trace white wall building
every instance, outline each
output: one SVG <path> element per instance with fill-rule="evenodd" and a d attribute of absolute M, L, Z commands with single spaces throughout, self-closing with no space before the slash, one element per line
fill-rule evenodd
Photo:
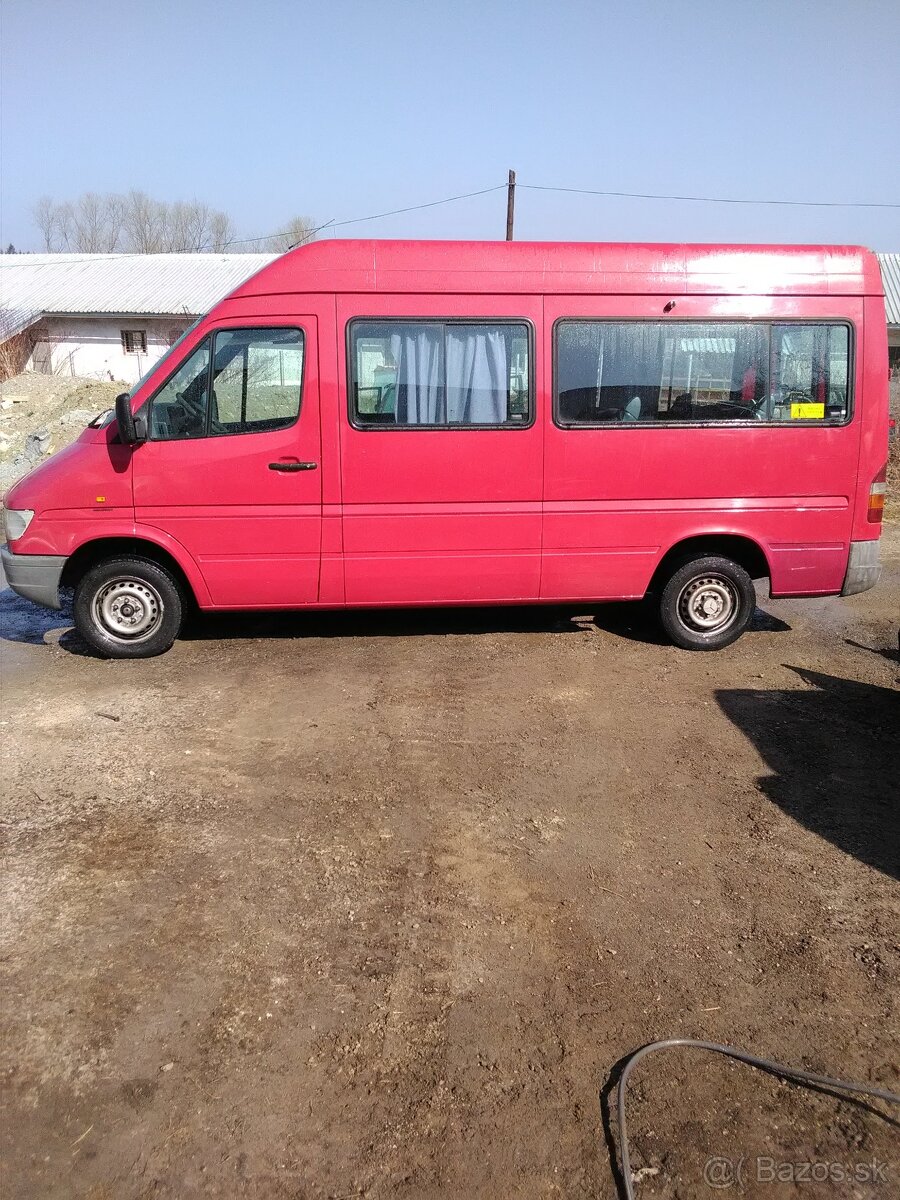
<path fill-rule="evenodd" d="M 123 381 L 131 386 L 154 364 L 192 321 L 276 257 L 269 254 L 21 254 L 0 256 L 0 336 L 3 376 L 26 370 Z"/>
<path fill-rule="evenodd" d="M 885 294 L 885 302 L 888 330 L 889 355 L 893 372 L 900 374 L 900 254 L 878 254 Z"/>
<path fill-rule="evenodd" d="M 276 256 L 268 254 L 0 254 L 0 379 L 25 370 L 136 382 L 161 356 L 190 323 Z M 879 254 L 885 292 L 891 367 L 900 373 L 900 254 Z"/>

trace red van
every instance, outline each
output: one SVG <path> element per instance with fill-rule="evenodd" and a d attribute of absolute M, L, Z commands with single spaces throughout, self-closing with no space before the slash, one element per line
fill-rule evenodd
<path fill-rule="evenodd" d="M 107 657 L 146 657 L 171 647 L 190 602 L 205 610 L 597 602 L 655 596 L 664 628 L 680 647 L 709 650 L 729 645 L 745 630 L 754 608 L 753 579 L 768 579 L 774 597 L 853 594 L 876 583 L 887 451 L 887 345 L 882 283 L 875 256 L 858 247 L 322 241 L 273 261 L 198 321 L 155 369 L 79 438 L 16 485 L 6 497 L 4 566 L 11 587 L 36 602 L 59 608 L 61 588 L 74 588 L 75 625 L 85 640 Z"/>

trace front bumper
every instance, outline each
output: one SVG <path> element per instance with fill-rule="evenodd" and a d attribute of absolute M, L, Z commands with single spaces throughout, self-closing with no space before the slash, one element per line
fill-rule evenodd
<path fill-rule="evenodd" d="M 842 597 L 859 593 L 872 588 L 877 582 L 881 572 L 879 557 L 880 542 L 876 539 L 868 541 L 851 541 L 848 565 L 841 593 Z"/>
<path fill-rule="evenodd" d="M 11 552 L 6 544 L 0 547 L 0 559 L 9 586 L 22 597 L 52 609 L 60 609 L 59 583 L 66 560 L 66 556 L 21 555 Z"/>

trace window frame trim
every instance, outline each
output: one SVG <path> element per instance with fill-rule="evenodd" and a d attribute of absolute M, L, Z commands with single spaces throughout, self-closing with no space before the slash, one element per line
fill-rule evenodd
<path fill-rule="evenodd" d="M 738 428 L 743 429 L 842 428 L 851 424 L 855 416 L 856 323 L 846 317 L 793 319 L 787 318 L 731 318 L 717 319 L 709 317 L 673 318 L 669 323 L 657 317 L 590 317 L 558 316 L 551 326 L 551 419 L 554 426 L 562 431 L 592 430 L 707 429 Z M 769 330 L 769 372 L 771 376 L 772 350 L 772 329 L 776 326 L 844 326 L 848 331 L 847 416 L 842 420 L 819 418 L 786 421 L 747 419 L 693 421 L 563 422 L 559 415 L 558 376 L 558 327 L 563 322 L 585 324 L 641 324 L 716 325 L 767 326 Z"/>
<path fill-rule="evenodd" d="M 299 422 L 303 409 L 304 391 L 306 376 L 308 331 L 304 326 L 295 324 L 284 325 L 262 324 L 245 325 L 241 324 L 233 325 L 213 325 L 204 333 L 140 407 L 139 412 L 146 412 L 147 440 L 155 443 L 176 442 L 196 442 L 230 437 L 277 433 L 292 428 Z M 171 381 L 180 368 L 206 343 L 210 343 L 209 363 L 207 370 L 207 395 L 211 398 L 215 357 L 215 339 L 218 333 L 229 333 L 264 329 L 295 330 L 300 333 L 302 340 L 302 362 L 297 415 L 289 424 L 281 425 L 274 429 L 243 429 L 238 432 L 226 433 L 214 433 L 210 432 L 211 405 L 207 402 L 205 428 L 201 435 L 188 438 L 156 438 L 152 436 L 152 406 L 161 392 Z"/>
<path fill-rule="evenodd" d="M 536 330 L 533 320 L 526 317 L 466 316 L 446 317 L 419 315 L 408 316 L 353 316 L 346 321 L 345 340 L 347 407 L 348 422 L 353 429 L 363 433 L 378 432 L 413 432 L 432 433 L 454 431 L 492 431 L 525 430 L 533 428 L 537 419 L 536 370 L 535 358 Z M 352 327 L 358 323 L 378 323 L 390 324 L 409 324 L 413 323 L 447 325 L 518 325 L 526 327 L 528 342 L 528 396 L 529 404 L 528 419 L 520 423 L 505 422 L 501 424 L 468 423 L 420 424 L 360 424 L 354 413 L 352 338 Z"/>

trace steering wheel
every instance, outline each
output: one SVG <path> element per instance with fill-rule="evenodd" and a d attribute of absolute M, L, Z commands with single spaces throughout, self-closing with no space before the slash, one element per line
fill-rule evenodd
<path fill-rule="evenodd" d="M 754 418 L 758 420 L 768 420 L 768 414 L 769 396 L 764 394 L 758 400 L 754 400 L 750 407 Z"/>
<path fill-rule="evenodd" d="M 205 404 L 188 397 L 182 392 L 175 392 L 175 399 L 178 405 L 172 407 L 173 415 L 177 413 L 178 433 L 182 436 L 188 436 L 199 431 L 204 423 L 205 415 Z"/>

